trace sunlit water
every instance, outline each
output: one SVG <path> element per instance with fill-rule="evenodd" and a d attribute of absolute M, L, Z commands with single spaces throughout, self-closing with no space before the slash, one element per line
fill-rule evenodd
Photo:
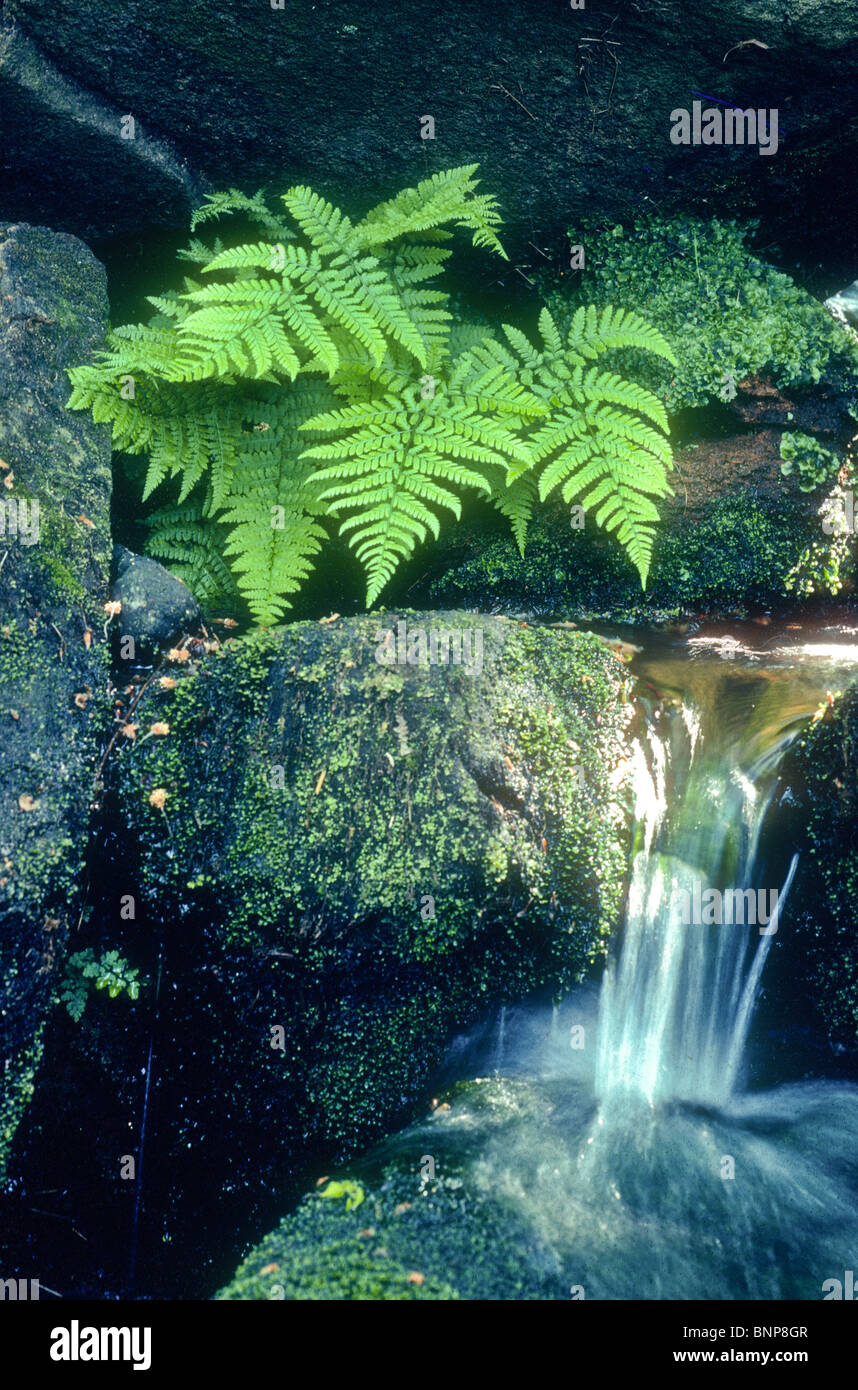
<path fill-rule="evenodd" d="M 520 1256 L 553 1290 L 545 1296 L 614 1299 L 821 1299 L 824 1282 L 858 1269 L 858 1086 L 821 1080 L 749 1094 L 741 1083 L 745 1046 L 767 954 L 777 934 L 789 931 L 789 888 L 797 862 L 765 822 L 779 791 L 777 770 L 784 751 L 831 690 L 841 689 L 856 677 L 854 636 L 771 640 L 759 650 L 745 632 L 737 649 L 698 642 L 652 650 L 636 662 L 637 671 L 661 697 L 634 752 L 637 827 L 627 915 L 621 941 L 601 987 L 576 990 L 560 1006 L 509 1008 L 480 1038 L 458 1039 L 451 1065 L 473 1079 L 449 1091 L 450 1107 L 382 1146 L 377 1161 L 420 1150 L 435 1157 L 439 1173 L 455 1173 L 463 1191 L 498 1204 L 527 1232 Z M 695 880 L 706 888 L 761 887 L 777 892 L 777 913 L 762 924 L 682 924 L 667 908 L 678 888 L 692 892 Z"/>

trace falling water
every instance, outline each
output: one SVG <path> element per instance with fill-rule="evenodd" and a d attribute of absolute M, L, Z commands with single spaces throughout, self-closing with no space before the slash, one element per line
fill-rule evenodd
<path fill-rule="evenodd" d="M 505 1037 L 506 1031 L 506 1006 L 501 1006 L 499 1012 L 497 1034 L 495 1065 L 495 1073 L 502 1073 L 504 1062 Z"/>
<path fill-rule="evenodd" d="M 759 887 L 757 857 L 761 830 L 776 782 L 772 771 L 764 780 L 753 766 L 747 771 L 725 762 L 723 748 L 701 736 L 698 713 L 684 703 L 670 722 L 670 760 L 678 804 L 668 819 L 665 784 L 668 750 L 664 736 L 650 732 L 648 754 L 637 742 L 634 759 L 637 811 L 643 844 L 634 859 L 621 955 L 606 971 L 602 994 L 597 1092 L 602 1099 L 635 1090 L 650 1101 L 678 1099 L 716 1106 L 723 1104 L 734 1088 L 760 976 L 797 866 L 794 858 L 783 885 Z"/>

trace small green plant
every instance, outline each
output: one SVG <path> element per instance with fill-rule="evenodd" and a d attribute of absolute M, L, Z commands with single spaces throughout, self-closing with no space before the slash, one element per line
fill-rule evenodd
<path fill-rule="evenodd" d="M 141 984 L 138 980 L 139 969 L 133 967 L 115 950 L 105 952 L 97 960 L 93 948 L 88 948 L 70 956 L 67 961 L 65 973 L 60 989 L 60 1000 L 77 1023 L 83 1015 L 91 987 L 106 989 L 110 998 L 115 998 L 125 991 L 131 1000 L 137 1000 Z"/>
<path fill-rule="evenodd" d="M 150 299 L 157 313 L 150 323 L 115 329 L 98 363 L 73 369 L 70 405 L 111 423 L 116 449 L 149 456 L 142 499 L 172 486 L 173 497 L 149 516 L 150 551 L 171 565 L 203 599 L 237 591 L 258 623 L 278 622 L 306 579 L 334 521 L 365 569 L 370 606 L 414 547 L 439 533 L 440 513 L 460 514 L 463 493 L 483 493 L 509 520 L 521 549 L 535 502 L 554 491 L 592 511 L 595 524 L 615 533 L 645 584 L 658 512 L 652 499 L 668 496 L 667 472 L 672 462 L 665 408 L 652 393 L 597 363 L 624 348 L 676 362 L 667 340 L 633 311 L 582 306 L 561 335 L 549 311 L 542 310 L 537 344 L 509 324 L 498 334 L 452 322 L 447 293 L 429 285 L 444 271 L 454 228 L 470 231 L 474 245 L 503 256 L 496 199 L 476 192 L 475 165 L 441 172 L 376 207 L 358 222 L 305 186 L 289 188 L 276 215 L 259 195 L 217 194 L 196 214 L 191 227 L 233 213 L 255 224 L 255 240 L 231 246 L 194 240 L 183 256 L 197 266 L 200 279 L 186 279 L 184 290 Z"/>
<path fill-rule="evenodd" d="M 318 1194 L 321 1199 L 335 1199 L 345 1198 L 345 1209 L 350 1212 L 360 1206 L 366 1198 L 363 1188 L 357 1182 L 350 1180 L 341 1181 L 329 1181 L 325 1187 Z"/>
<path fill-rule="evenodd" d="M 809 493 L 830 480 L 840 469 L 840 460 L 835 453 L 821 445 L 814 437 L 798 432 L 792 432 L 782 435 L 780 446 L 780 454 L 783 461 L 781 471 L 784 476 L 796 475 L 796 482 L 801 491 Z"/>

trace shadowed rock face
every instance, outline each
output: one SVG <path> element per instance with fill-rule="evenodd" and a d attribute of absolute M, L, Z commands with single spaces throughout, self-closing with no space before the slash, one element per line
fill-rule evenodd
<path fill-rule="evenodd" d="M 109 560 L 110 447 L 106 428 L 63 409 L 70 390 L 64 369 L 85 360 L 103 337 L 108 313 L 104 272 L 89 250 L 73 238 L 36 227 L 1 225 L 0 230 L 0 433 L 2 532 L 0 536 L 0 938 L 0 1057 L 7 1059 L 0 1103 L 0 1164 L 32 1087 L 44 1012 L 69 930 L 76 922 L 107 669 L 107 646 L 103 631 Z M 16 503 L 15 526 L 10 523 L 10 503 Z"/>
<path fill-rule="evenodd" d="M 321 0 L 315 4 L 165 0 L 95 0 L 87 6 L 8 0 L 0 59 L 4 115 L 4 194 L 17 215 L 50 217 L 68 229 L 99 237 L 146 222 L 182 221 L 197 171 L 221 185 L 308 182 L 345 201 L 373 200 L 440 168 L 477 161 L 504 203 L 510 251 L 523 270 L 546 264 L 533 242 L 558 265 L 569 260 L 564 229 L 582 213 L 611 215 L 696 204 L 719 212 L 762 205 L 793 219 L 797 197 L 807 226 L 851 246 L 849 156 L 858 141 L 858 13 L 853 6 L 810 0 L 788 5 L 738 0 L 702 7 L 694 0 L 588 0 L 580 10 L 564 3 L 464 0 L 443 13 L 417 0 Z M 672 145 L 670 112 L 706 100 L 780 112 L 778 154 L 762 159 L 754 148 Z M 134 140 L 123 138 L 120 122 L 128 114 L 136 120 Z M 435 120 L 434 139 L 420 139 L 425 116 Z"/>

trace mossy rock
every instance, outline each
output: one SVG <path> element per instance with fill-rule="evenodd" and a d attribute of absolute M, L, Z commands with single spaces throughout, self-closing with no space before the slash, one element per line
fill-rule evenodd
<path fill-rule="evenodd" d="M 337 940 L 337 954 L 375 942 L 414 967 L 467 949 L 491 922 L 562 946 L 556 959 L 575 972 L 584 969 L 617 915 L 622 809 L 611 789 L 611 775 L 622 755 L 622 730 L 629 716 L 623 666 L 596 636 L 539 630 L 478 614 L 400 613 L 322 623 L 306 623 L 228 643 L 194 675 L 162 693 L 156 681 L 136 718 L 169 723 L 170 734 L 123 750 L 119 774 L 123 812 L 140 849 L 143 893 L 173 911 L 206 910 L 216 896 L 222 941 L 261 950 L 287 947 L 311 958 Z M 419 646 L 420 634 L 446 630 L 483 645 L 482 666 L 400 663 L 377 650 L 401 625 Z M 593 834 L 592 805 L 603 809 L 603 834 Z"/>
<path fill-rule="evenodd" d="M 80 885 L 99 742 L 104 725 L 107 653 L 103 630 L 109 566 L 110 449 L 106 429 L 65 411 L 68 383 L 64 369 L 86 360 L 105 335 L 107 316 L 105 272 L 88 249 L 74 238 L 27 226 L 0 226 L 0 458 L 3 462 L 0 510 L 0 721 L 3 748 L 0 805 L 0 1055 L 7 1059 L 0 1110 L 0 1173 L 20 1115 L 31 1094 L 40 1052 L 44 1015 L 70 926 L 80 914 Z"/>
<path fill-rule="evenodd" d="M 858 897 L 858 795 L 854 776 L 858 751 L 858 691 L 852 689 L 833 704 L 799 741 L 786 759 L 782 775 L 797 803 L 794 812 L 796 846 L 802 854 L 788 906 L 796 931 L 790 960 L 835 1051 L 858 1052 L 858 937 L 855 908 Z"/>
<path fill-rule="evenodd" d="M 504 1194 L 476 1181 L 466 1132 L 472 1124 L 485 1142 L 485 1124 L 501 1145 L 515 1117 L 529 1114 L 533 1122 L 545 1124 L 545 1113 L 531 1109 L 527 1089 L 511 1081 L 459 1083 L 435 1111 L 403 1133 L 381 1144 L 359 1163 L 350 1165 L 344 1178 L 319 1178 L 315 1190 L 247 1255 L 229 1282 L 214 1296 L 221 1301 L 247 1301 L 538 1300 L 569 1299 L 571 1288 L 549 1239 L 543 1239 L 504 1198 Z"/>
<path fill-rule="evenodd" d="M 703 516 L 687 521 L 674 516 L 657 531 L 648 589 L 642 592 L 637 575 L 611 538 L 590 528 L 572 529 L 568 509 L 549 507 L 533 522 L 523 557 L 511 537 L 487 534 L 487 529 L 463 527 L 450 537 L 427 587 L 431 601 L 465 606 L 478 600 L 493 610 L 579 621 L 641 622 L 664 621 L 703 610 L 740 612 L 785 598 L 788 579 L 812 538 L 803 507 L 787 497 L 779 510 L 759 503 L 753 496 L 738 494 L 717 499 Z"/>

